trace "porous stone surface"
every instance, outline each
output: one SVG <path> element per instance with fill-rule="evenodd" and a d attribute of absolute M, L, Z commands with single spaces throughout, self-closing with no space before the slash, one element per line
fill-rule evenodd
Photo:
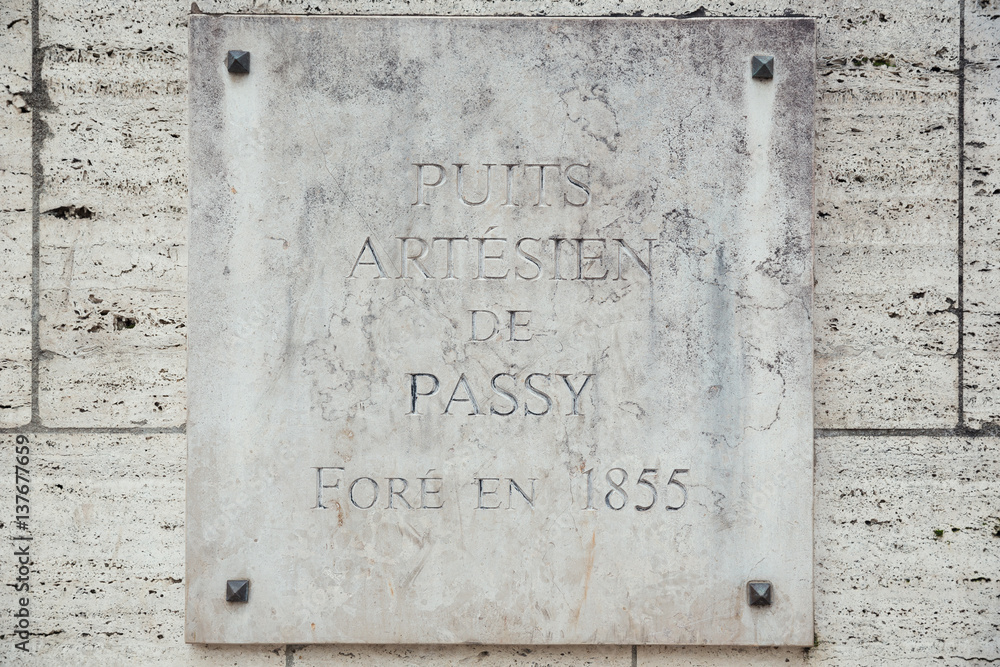
<path fill-rule="evenodd" d="M 956 195 L 957 90 L 955 76 L 903 67 L 867 67 L 848 63 L 841 69 L 828 69 L 819 77 L 816 183 L 816 422 L 821 428 L 950 427 L 957 421 L 957 218 Z"/>
<path fill-rule="evenodd" d="M 700 650 L 690 654 L 681 651 L 639 648 L 641 665 L 761 665 L 778 664 L 869 665 L 986 664 L 1000 657 L 994 629 L 1000 621 L 1000 613 L 992 601 L 998 593 L 996 544 L 1000 543 L 1000 520 L 991 499 L 993 480 L 1000 470 L 995 439 L 896 437 L 833 437 L 816 439 L 816 647 L 807 651 L 740 652 L 730 663 L 719 652 Z"/>
<path fill-rule="evenodd" d="M 625 646 L 607 646 L 597 647 L 575 646 L 402 646 L 382 647 L 367 645 L 321 646 L 288 647 L 288 664 L 298 667 L 317 667 L 324 666 L 351 667 L 376 664 L 392 667 L 406 667 L 474 664 L 489 667 L 632 667 L 633 648 Z"/>
<path fill-rule="evenodd" d="M 0 155 L 0 411 L 0 426 L 18 426 L 28 423 L 31 415 L 31 263 L 32 223 L 31 216 L 32 118 L 28 101 L 31 91 L 31 32 L 30 1 L 16 0 L 0 6 Z"/>
<path fill-rule="evenodd" d="M 997 21 L 1000 17 L 1000 4 L 992 0 L 966 2 L 966 89 L 964 150 L 965 162 L 964 195 L 965 224 L 964 253 L 964 401 L 966 424 L 974 428 L 1000 425 L 1000 381 L 996 378 L 1000 364 L 1000 249 L 1000 142 L 997 131 L 1000 121 L 1000 44 L 997 38 Z"/>
<path fill-rule="evenodd" d="M 188 639 L 206 643 L 287 642 L 811 645 L 812 326 L 810 321 L 812 193 L 813 25 L 810 20 L 196 17 L 192 17 L 192 147 L 189 309 Z M 219 582 L 247 576 L 252 580 L 251 601 L 238 609 L 219 598 Z M 748 609 L 747 581 L 772 581 L 778 605 Z M 233 47 L 251 52 L 249 75 L 226 72 L 226 54 Z M 751 57 L 768 52 L 776 62 L 773 80 L 752 79 Z M 300 112 L 277 133 L 274 124 L 289 106 Z M 272 576 L 286 566 L 294 577 Z"/>
<path fill-rule="evenodd" d="M 958 5 L 927 2 L 913 5 L 914 13 L 900 11 L 898 6 L 865 3 L 864 8 L 842 4 L 803 8 L 825 17 L 818 21 L 819 88 L 817 101 L 815 334 L 816 340 L 816 426 L 834 428 L 949 427 L 957 421 L 957 236 L 957 78 Z"/>
<path fill-rule="evenodd" d="M 47 426 L 165 426 L 185 422 L 186 141 L 186 18 L 183 6 L 154 3 L 135 8 L 134 21 L 117 6 L 42 2 L 40 27 L 44 48 L 43 76 L 52 106 L 41 113 L 48 130 L 41 157 L 45 179 L 41 194 L 40 419 Z"/>

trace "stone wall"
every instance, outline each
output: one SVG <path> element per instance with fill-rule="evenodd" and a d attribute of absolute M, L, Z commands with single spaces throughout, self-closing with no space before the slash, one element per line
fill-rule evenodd
<path fill-rule="evenodd" d="M 16 560 L 10 547 L 0 557 L 0 664 L 396 665 L 974 665 L 1000 661 L 1000 509 L 996 502 L 1000 464 L 1000 280 L 1000 164 L 1000 0 L 914 0 L 910 2 L 831 0 L 509 0 L 497 1 L 207 0 L 198 8 L 177 0 L 4 0 L 0 5 L 0 287 L 0 431 L 7 471 L 13 467 L 16 435 L 27 436 L 31 450 L 30 654 L 14 649 Z M 816 352 L 815 647 L 810 649 L 272 646 L 221 648 L 183 644 L 184 549 L 187 20 L 191 11 L 276 13 L 606 15 L 814 16 L 817 20 L 815 347 Z M 14 477 L 9 471 L 0 487 L 0 528 L 6 538 L 24 532 L 14 524 Z"/>

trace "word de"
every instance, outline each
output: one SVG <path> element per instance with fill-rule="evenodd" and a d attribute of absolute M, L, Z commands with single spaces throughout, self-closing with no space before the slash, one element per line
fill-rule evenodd
<path fill-rule="evenodd" d="M 507 310 L 501 325 L 501 317 L 491 310 L 473 309 L 471 313 L 471 335 L 470 340 L 474 342 L 481 342 L 488 341 L 506 328 L 507 334 L 504 339 L 510 342 L 526 342 L 532 340 L 532 334 L 525 331 L 530 323 L 531 310 Z M 490 331 L 485 333 L 488 325 Z"/>

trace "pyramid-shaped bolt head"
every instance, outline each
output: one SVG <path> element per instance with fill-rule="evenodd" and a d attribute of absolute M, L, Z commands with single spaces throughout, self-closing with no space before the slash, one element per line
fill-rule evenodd
<path fill-rule="evenodd" d="M 748 601 L 750 606 L 769 606 L 772 602 L 772 594 L 773 588 L 771 583 L 766 581 L 753 581 L 748 583 Z"/>
<path fill-rule="evenodd" d="M 754 55 L 751 60 L 751 64 L 752 78 L 759 80 L 768 80 L 773 79 L 774 73 L 774 57 L 770 56 Z"/>
<path fill-rule="evenodd" d="M 226 62 L 227 70 L 232 74 L 248 74 L 250 70 L 250 55 L 249 51 L 231 50 L 227 52 Z"/>
<path fill-rule="evenodd" d="M 250 580 L 228 580 L 226 586 L 226 602 L 232 602 L 244 603 L 248 602 L 249 596 Z"/>

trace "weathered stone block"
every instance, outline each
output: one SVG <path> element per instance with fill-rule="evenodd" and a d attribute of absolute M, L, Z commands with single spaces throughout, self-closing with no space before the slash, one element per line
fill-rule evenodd
<path fill-rule="evenodd" d="M 995 632 L 1000 616 L 995 604 L 1000 522 L 993 500 L 993 481 L 1000 472 L 996 438 L 920 437 L 823 437 L 816 439 L 816 647 L 804 650 L 676 648 L 638 648 L 638 665 L 699 667 L 783 665 L 854 665 L 875 667 L 887 664 L 924 665 L 940 662 L 949 665 L 987 663 L 1000 658 Z"/>
<path fill-rule="evenodd" d="M 189 370 L 189 640 L 198 642 L 811 644 L 812 254 L 813 23 L 808 20 L 293 18 L 194 16 L 192 20 L 192 185 Z M 215 581 L 251 578 L 250 602 L 237 610 L 220 598 Z M 772 581 L 775 605 L 746 610 L 748 580 Z M 774 79 L 753 79 L 752 57 L 765 51 L 775 59 Z M 249 75 L 226 71 L 231 48 L 251 52 Z M 413 529 L 421 538 L 401 545 L 394 535 Z M 274 132 L 287 107 L 302 110 Z M 274 574 L 294 562 L 294 578 Z M 340 553 L 336 570 L 321 555 Z"/>
<path fill-rule="evenodd" d="M 1000 123 L 1000 49 L 996 37 L 997 19 L 1000 15 L 1000 5 L 991 0 L 966 2 L 966 41 L 965 144 L 962 148 L 965 160 L 964 199 L 965 216 L 964 275 L 964 392 L 966 425 L 975 428 L 1000 424 L 1000 307 L 998 303 L 1000 296 L 1000 217 L 1000 139 L 996 130 Z"/>
<path fill-rule="evenodd" d="M 116 426 L 167 426 L 181 424 L 186 420 L 186 394 L 184 380 L 186 340 L 185 333 L 185 298 L 183 293 L 91 287 L 83 290 L 51 290 L 42 293 L 43 312 L 48 313 L 42 338 L 42 366 L 40 370 L 40 410 L 44 423 L 65 426 L 88 427 L 110 423 Z"/>
<path fill-rule="evenodd" d="M 0 5 L 0 154 L 0 293 L 0 426 L 19 426 L 27 423 L 31 417 L 31 287 L 32 199 L 31 195 L 32 163 L 32 116 L 28 101 L 31 90 L 31 54 L 30 3 L 25 0 L 14 0 Z"/>
<path fill-rule="evenodd" d="M 675 0 L 654 3 L 647 0 L 500 0 L 486 3 L 473 0 L 442 1 L 438 0 L 318 0 L 203 0 L 197 3 L 200 11 L 214 13 L 309 14 L 393 14 L 569 16 L 753 16 L 757 17 L 808 16 L 817 18 L 817 54 L 820 65 L 835 67 L 850 65 L 855 59 L 862 68 L 876 67 L 880 63 L 916 67 L 925 71 L 956 68 L 958 60 L 959 6 L 955 3 L 942 3 L 935 0 L 916 0 L 905 5 L 887 0 L 879 0 L 862 3 L 828 2 L 821 0 Z M 60 0 L 61 4 L 69 4 L 72 0 Z"/>
<path fill-rule="evenodd" d="M 932 74 L 906 69 L 846 65 L 821 75 L 817 114 L 816 227 L 816 422 L 822 428 L 949 427 L 957 420 L 957 203 L 957 78 L 950 74 Z"/>
<path fill-rule="evenodd" d="M 340 646 L 319 646 L 289 647 L 290 662 L 297 667 L 358 667 L 372 665 L 383 667 L 457 667 L 470 664 L 486 667 L 629 667 L 633 665 L 631 648 L 626 646 L 607 646 L 597 647 L 575 646 L 553 647 L 543 646 L 400 646 L 344 645 Z"/>
<path fill-rule="evenodd" d="M 50 133 L 42 153 L 46 181 L 41 198 L 41 305 L 40 417 L 47 426 L 100 426 L 175 425 L 184 423 L 185 295 L 186 268 L 185 83 L 182 56 L 161 46 L 149 52 L 117 44 L 109 26 L 109 43 L 96 50 L 91 45 L 48 49 L 44 72 L 55 109 L 44 114 Z"/>

